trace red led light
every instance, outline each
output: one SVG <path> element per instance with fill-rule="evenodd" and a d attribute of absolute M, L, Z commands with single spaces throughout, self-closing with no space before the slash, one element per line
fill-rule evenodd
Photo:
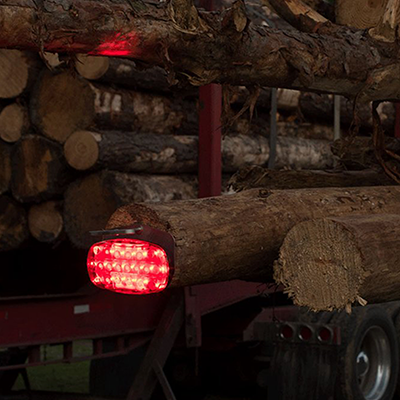
<path fill-rule="evenodd" d="M 101 44 L 91 52 L 89 54 L 95 55 L 112 56 L 128 56 L 139 55 L 140 53 L 138 44 L 139 40 L 135 32 L 129 32 L 124 34 L 122 33 L 117 33 Z"/>
<path fill-rule="evenodd" d="M 285 339 L 289 339 L 293 338 L 294 334 L 293 328 L 292 327 L 288 325 L 284 325 L 281 330 L 281 337 Z"/>
<path fill-rule="evenodd" d="M 168 284 L 170 273 L 170 268 L 166 252 L 159 246 L 145 241 L 129 239 L 125 238 L 108 240 L 96 243 L 90 248 L 87 261 L 88 270 L 91 281 L 97 286 L 101 288 L 117 292 L 129 294 L 147 294 L 159 292 L 165 289 Z"/>
<path fill-rule="evenodd" d="M 312 330 L 308 327 L 306 326 L 302 326 L 304 327 L 301 327 L 299 334 L 300 339 L 304 341 L 308 341 L 312 338 L 313 334 Z"/>
<path fill-rule="evenodd" d="M 324 327 L 322 327 L 319 332 L 318 335 L 318 339 L 322 342 L 326 342 L 330 341 L 332 337 L 332 333 L 328 328 Z"/>

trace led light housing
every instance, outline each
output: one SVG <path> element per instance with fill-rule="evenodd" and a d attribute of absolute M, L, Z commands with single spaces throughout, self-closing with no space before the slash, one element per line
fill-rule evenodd
<path fill-rule="evenodd" d="M 106 240 L 96 243 L 90 248 L 87 261 L 87 265 L 90 279 L 98 287 L 116 292 L 130 294 L 137 294 L 141 295 L 160 292 L 166 288 L 171 278 L 173 269 L 171 264 L 172 260 L 168 256 L 164 248 L 157 244 L 146 241 L 144 237 L 136 238 L 143 235 L 134 235 L 135 238 L 131 237 L 118 237 Z"/>

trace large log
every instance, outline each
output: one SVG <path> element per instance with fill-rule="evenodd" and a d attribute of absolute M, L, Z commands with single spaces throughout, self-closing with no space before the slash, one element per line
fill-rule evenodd
<path fill-rule="evenodd" d="M 27 132 L 30 126 L 29 118 L 27 109 L 22 105 L 18 103 L 13 103 L 3 108 L 3 109 L 0 113 L 0 138 L 6 142 L 13 143 L 19 140 L 23 134 Z"/>
<path fill-rule="evenodd" d="M 192 136 L 179 136 L 148 134 L 139 134 L 128 132 L 113 132 L 99 133 L 87 131 L 77 131 L 69 137 L 64 146 L 64 154 L 69 165 L 78 170 L 109 168 L 113 170 L 132 172 L 163 173 L 192 173 L 197 171 L 198 145 L 198 137 Z M 276 162 L 278 167 L 305 168 L 325 168 L 333 165 L 333 158 L 328 143 L 323 141 L 308 141 L 303 139 L 289 138 L 279 138 L 277 148 L 277 158 Z M 238 135 L 234 136 L 225 136 L 222 142 L 222 163 L 224 172 L 235 172 L 243 165 L 263 165 L 267 163 L 269 156 L 269 148 L 268 139 L 258 135 L 253 136 Z"/>
<path fill-rule="evenodd" d="M 400 215 L 381 214 L 381 215 L 348 216 L 306 221 L 294 226 L 287 235 L 281 247 L 279 261 L 275 266 L 275 278 L 277 282 L 284 285 L 285 290 L 298 306 L 306 306 L 316 311 L 348 308 L 353 302 L 381 302 L 400 299 L 400 275 L 398 267 L 400 263 Z"/>
<path fill-rule="evenodd" d="M 390 213 L 400 214 L 400 185 L 387 187 L 302 189 L 294 190 L 277 190 L 255 189 L 235 194 L 205 199 L 157 204 L 132 204 L 119 208 L 112 216 L 107 225 L 108 229 L 127 227 L 137 222 L 169 232 L 175 238 L 175 273 L 172 279 L 172 286 L 180 286 L 235 279 L 272 280 L 272 263 L 277 258 L 280 247 L 288 231 L 296 224 L 308 219 L 334 216 Z"/>
<path fill-rule="evenodd" d="M 32 121 L 43 134 L 52 139 L 62 143 L 76 130 L 85 129 L 91 126 L 97 126 L 101 129 L 114 129 L 129 130 L 158 133 L 172 133 L 180 130 L 185 133 L 197 131 L 197 113 L 195 103 L 170 98 L 160 95 L 152 95 L 140 92 L 112 88 L 89 82 L 68 72 L 56 74 L 45 72 L 37 83 L 31 96 L 30 108 Z"/>
<path fill-rule="evenodd" d="M 13 98 L 18 96 L 31 88 L 42 66 L 38 57 L 36 54 L 14 50 L 0 49 L 0 98 Z"/>
<path fill-rule="evenodd" d="M 393 185 L 393 180 L 384 174 L 376 172 L 375 170 L 351 171 L 304 171 L 287 170 L 277 171 L 255 166 L 243 168 L 233 175 L 228 183 L 229 187 L 236 192 L 256 188 L 279 189 L 321 188 L 328 187 L 353 187 Z"/>
<path fill-rule="evenodd" d="M 310 13 L 304 6 L 296 17 L 306 27 L 307 33 L 292 31 L 288 33 L 266 26 L 256 26 L 248 22 L 244 9 L 239 3 L 220 13 L 213 14 L 196 10 L 190 1 L 174 1 L 161 4 L 146 3 L 132 11 L 131 5 L 125 2 L 80 0 L 66 0 L 61 7 L 55 7 L 52 1 L 44 0 L 38 8 L 34 0 L 17 0 L 11 4 L 8 0 L 0 0 L 0 18 L 3 22 L 0 38 L 0 47 L 67 52 L 90 53 L 94 55 L 122 56 L 161 66 L 166 65 L 172 70 L 184 73 L 193 84 L 200 85 L 214 82 L 288 88 L 340 94 L 365 100 L 389 100 L 400 98 L 400 87 L 395 79 L 399 74 L 398 49 L 390 43 L 379 42 L 354 29 L 333 25 L 323 18 Z M 37 27 L 38 20 L 41 27 L 37 34 L 32 34 L 33 27 Z M 108 23 L 98 23 L 106 15 Z"/>
<path fill-rule="evenodd" d="M 0 195 L 8 191 L 10 187 L 11 179 L 11 146 L 1 141 L 0 142 Z"/>
<path fill-rule="evenodd" d="M 24 208 L 19 205 L 13 200 L 8 197 L 3 195 L 4 196 L 0 196 L 0 251 L 6 251 L 18 248 L 29 236 L 25 212 Z"/>
<path fill-rule="evenodd" d="M 88 248 L 94 239 L 89 235 L 88 231 L 102 229 L 113 212 L 120 206 L 131 202 L 156 201 L 165 201 L 194 198 L 197 196 L 196 178 L 191 176 L 162 176 L 138 175 L 109 171 L 103 171 L 99 173 L 90 175 L 74 182 L 69 186 L 65 194 L 64 209 L 64 223 L 66 232 L 72 243 L 79 248 Z"/>
<path fill-rule="evenodd" d="M 31 206 L 28 213 L 28 225 L 31 235 L 38 241 L 46 243 L 55 243 L 62 238 L 63 226 L 62 203 L 58 201 L 49 201 Z"/>
<path fill-rule="evenodd" d="M 37 135 L 27 135 L 14 146 L 12 154 L 12 171 L 11 188 L 14 198 L 21 202 L 40 202 L 62 194 L 71 180 L 72 176 L 72 171 L 68 166 L 64 158 L 61 146 L 47 139 Z"/>

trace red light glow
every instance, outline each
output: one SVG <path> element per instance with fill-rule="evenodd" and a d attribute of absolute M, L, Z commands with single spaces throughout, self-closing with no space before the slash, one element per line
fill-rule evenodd
<path fill-rule="evenodd" d="M 93 55 L 114 56 L 134 56 L 139 54 L 138 47 L 138 43 L 139 41 L 137 36 L 134 32 L 130 32 L 125 34 L 118 33 L 105 42 L 101 44 L 94 50 L 89 54 Z"/>
<path fill-rule="evenodd" d="M 91 281 L 97 286 L 101 288 L 121 293 L 132 294 L 147 294 L 159 292 L 166 288 L 169 280 L 170 270 L 168 259 L 165 251 L 160 246 L 147 242 L 125 238 L 108 240 L 96 243 L 90 248 L 87 261 L 88 270 Z"/>

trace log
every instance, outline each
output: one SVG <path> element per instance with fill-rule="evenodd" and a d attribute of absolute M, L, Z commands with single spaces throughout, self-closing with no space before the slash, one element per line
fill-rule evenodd
<path fill-rule="evenodd" d="M 31 206 L 28 213 L 28 225 L 31 235 L 37 240 L 44 243 L 50 243 L 52 244 L 57 242 L 62 238 L 63 226 L 62 203 L 58 201 L 49 201 Z"/>
<path fill-rule="evenodd" d="M 197 171 L 198 143 L 198 138 L 194 136 L 179 136 L 148 134 L 139 134 L 124 132 L 113 132 L 99 133 L 88 131 L 77 131 L 69 137 L 64 146 L 64 154 L 69 165 L 78 170 L 109 168 L 115 170 L 131 172 L 164 173 L 192 173 Z M 321 168 L 332 166 L 334 161 L 328 142 L 316 140 L 312 141 L 293 138 L 278 138 L 276 166 L 281 167 L 287 167 L 300 169 Z M 269 154 L 269 148 L 268 139 L 262 136 L 235 135 L 237 136 L 225 136 L 222 142 L 222 156 L 223 172 L 236 172 L 242 165 L 263 165 L 268 162 Z"/>
<path fill-rule="evenodd" d="M 29 90 L 32 86 L 42 66 L 37 55 L 32 53 L 16 50 L 0 49 L 0 98 L 7 99 L 16 97 Z"/>
<path fill-rule="evenodd" d="M 353 187 L 376 186 L 388 186 L 393 185 L 393 180 L 383 173 L 379 173 L 374 170 L 352 171 L 343 171 L 339 172 L 335 170 L 329 171 L 309 171 L 303 170 L 299 171 L 291 170 L 272 170 L 256 166 L 242 168 L 232 176 L 228 184 L 229 188 L 236 192 L 257 188 L 276 189 L 324 188 L 325 187 Z"/>
<path fill-rule="evenodd" d="M 23 134 L 27 133 L 29 129 L 30 125 L 28 113 L 27 109 L 22 105 L 18 103 L 14 103 L 5 107 L 0 113 L 0 138 L 6 142 L 13 143 L 19 140 Z"/>
<path fill-rule="evenodd" d="M 64 220 L 65 230 L 72 243 L 79 248 L 88 248 L 95 240 L 89 235 L 88 231 L 102 229 L 111 215 L 119 206 L 133 202 L 152 201 L 150 202 L 195 198 L 197 194 L 196 178 L 192 176 L 163 176 L 137 175 L 111 171 L 103 171 L 99 173 L 90 175 L 74 182 L 67 189 L 64 199 Z"/>
<path fill-rule="evenodd" d="M 71 180 L 73 175 L 64 158 L 61 146 L 45 138 L 35 135 L 27 135 L 15 144 L 12 154 L 12 171 L 11 188 L 14 198 L 21 202 L 40 202 L 62 194 Z"/>
<path fill-rule="evenodd" d="M 120 208 L 112 215 L 106 227 L 111 229 L 129 226 L 136 222 L 169 232 L 175 238 L 175 272 L 170 286 L 182 286 L 236 279 L 244 279 L 258 281 L 272 281 L 272 263 L 278 256 L 279 249 L 287 233 L 294 225 L 309 219 L 335 216 L 392 213 L 400 214 L 400 186 L 386 186 L 388 187 L 299 189 L 295 190 L 277 190 L 255 189 L 235 194 L 219 197 L 204 199 L 156 204 L 131 204 Z"/>
<path fill-rule="evenodd" d="M 299 100 L 299 107 L 300 111 L 304 117 L 313 122 L 318 121 L 324 121 L 332 124 L 334 111 L 332 95 L 320 95 L 313 93 L 301 93 Z M 371 130 L 373 126 L 372 119 L 372 108 L 370 103 L 356 103 L 356 108 L 354 114 L 354 101 L 350 101 L 342 97 L 340 113 L 342 126 L 346 127 L 350 127 L 353 122 L 355 114 L 356 113 L 360 127 Z M 383 128 L 388 132 L 393 132 L 395 120 L 395 107 L 393 103 L 384 102 L 380 104 L 378 108 L 378 112 L 380 116 Z"/>
<path fill-rule="evenodd" d="M 110 57 L 92 56 L 84 54 L 78 54 L 76 58 L 75 67 L 78 73 L 85 79 L 98 81 L 107 84 L 113 84 L 132 89 L 137 89 L 155 92 L 178 92 L 181 94 L 196 96 L 198 90 L 194 87 L 179 81 L 169 82 L 167 71 L 163 68 L 157 66 L 149 67 L 140 67 L 137 62 L 127 59 L 121 59 L 114 57 Z"/>
<path fill-rule="evenodd" d="M 97 126 L 101 129 L 114 129 L 129 130 L 158 133 L 191 132 L 197 132 L 197 113 L 195 103 L 191 102 L 174 100 L 162 95 L 152 95 L 140 92 L 115 89 L 91 83 L 68 72 L 56 74 L 47 71 L 41 77 L 34 89 L 32 94 L 30 107 L 32 123 L 46 136 L 62 144 L 74 131 L 87 128 L 91 126 Z"/>
<path fill-rule="evenodd" d="M 57 7 L 49 0 L 44 0 L 42 6 L 47 11 L 43 12 L 32 0 L 17 0 L 11 4 L 8 0 L 0 0 L 0 18 L 3 22 L 3 28 L 0 33 L 0 47 L 75 53 L 88 53 L 105 56 L 121 56 L 160 66 L 167 65 L 174 71 L 184 73 L 192 84 L 201 85 L 213 82 L 288 88 L 346 95 L 365 101 L 382 100 L 394 100 L 400 97 L 400 87 L 395 79 L 399 74 L 398 51 L 392 44 L 375 40 L 354 29 L 327 23 L 318 23 L 321 19 L 308 17 L 307 9 L 298 16 L 299 21 L 309 20 L 307 24 L 308 32 L 285 32 L 266 26 L 259 26 L 248 23 L 244 8 L 239 4 L 219 13 L 210 13 L 196 10 L 189 1 L 160 4 L 147 3 L 132 13 L 131 4 L 123 2 L 80 0 L 67 0 L 63 7 Z M 36 35 L 31 34 L 39 19 L 44 28 L 43 33 Z M 107 24 L 98 23 L 105 15 L 109 18 Z"/>
<path fill-rule="evenodd" d="M 278 136 L 285 137 L 287 136 L 297 138 L 317 140 L 324 140 L 333 141 L 334 137 L 333 125 L 325 125 L 318 123 L 300 122 L 289 122 L 286 121 L 282 122 L 277 122 L 277 132 Z"/>
<path fill-rule="evenodd" d="M 400 281 L 398 268 L 400 261 L 400 215 L 381 214 L 379 215 L 347 216 L 305 221 L 293 227 L 287 235 L 281 248 L 279 260 L 275 266 L 275 278 L 277 282 L 284 285 L 285 290 L 298 306 L 306 306 L 315 311 L 340 309 L 345 308 L 351 310 L 351 303 L 358 302 L 365 305 L 366 301 L 373 303 L 400 299 Z"/>
<path fill-rule="evenodd" d="M 22 245 L 29 235 L 27 225 L 25 210 L 12 199 L 4 195 L 0 197 L 0 251 L 6 251 L 16 249 Z"/>
<path fill-rule="evenodd" d="M 0 142 L 0 195 L 8 191 L 10 187 L 11 179 L 11 146 L 1 141 Z"/>

